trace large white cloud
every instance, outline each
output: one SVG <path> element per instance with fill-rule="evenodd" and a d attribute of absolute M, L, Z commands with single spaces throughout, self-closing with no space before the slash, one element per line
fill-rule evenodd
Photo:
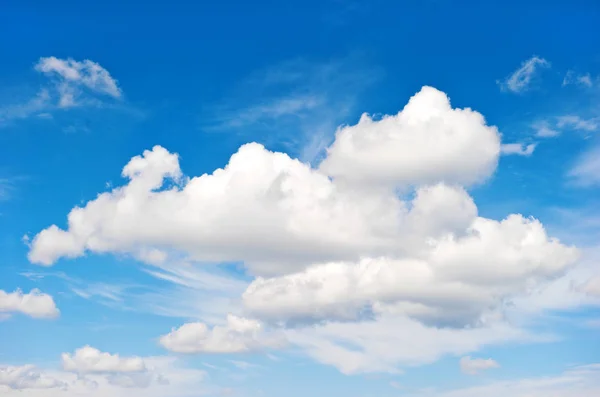
<path fill-rule="evenodd" d="M 429 184 L 441 182 L 468 185 L 486 180 L 495 170 L 500 150 L 500 136 L 497 128 L 487 126 L 482 115 L 470 109 L 453 109 L 446 94 L 431 87 L 423 87 L 397 115 L 384 117 L 380 120 L 374 120 L 365 113 L 357 125 L 344 127 L 338 130 L 335 140 L 320 168 L 329 175 L 354 183 L 399 186 Z"/>
<path fill-rule="evenodd" d="M 343 319 L 356 319 L 366 313 L 389 311 L 430 323 L 463 325 L 476 323 L 485 315 L 500 308 L 507 300 L 559 275 L 577 260 L 578 252 L 574 247 L 567 247 L 548 237 L 539 221 L 513 215 L 501 222 L 480 218 L 475 219 L 464 236 L 458 237 L 451 235 L 430 242 L 430 249 L 417 256 L 397 259 L 391 258 L 364 259 L 357 263 L 329 263 L 312 267 L 300 273 L 267 279 L 258 277 L 248 288 L 242 297 L 246 306 L 255 315 L 270 320 Z"/>
<path fill-rule="evenodd" d="M 255 320 L 229 315 L 225 325 L 217 325 L 211 328 L 201 322 L 187 323 L 160 338 L 160 344 L 170 351 L 181 353 L 240 353 L 278 347 L 282 347 L 283 341 L 280 336 L 265 333 L 261 324 Z"/>
<path fill-rule="evenodd" d="M 9 315 L 13 313 L 21 313 L 34 318 L 56 318 L 60 313 L 51 295 L 43 293 L 37 289 L 33 289 L 28 293 L 23 293 L 20 289 L 10 293 L 0 290 L 0 314 Z"/>
<path fill-rule="evenodd" d="M 160 146 L 132 159 L 123 170 L 123 175 L 131 180 L 127 185 L 102 194 L 82 208 L 75 208 L 69 213 L 69 230 L 63 230 L 54 225 L 40 232 L 33 240 L 29 257 L 32 262 L 49 265 L 61 257 L 78 257 L 86 252 L 129 252 L 143 259 L 149 257 L 148 252 L 154 252 L 152 263 L 162 258 L 155 249 L 172 248 L 188 253 L 195 259 L 203 261 L 243 261 L 257 274 L 279 274 L 293 271 L 320 260 L 352 260 L 364 255 L 392 254 L 424 245 L 426 238 L 466 227 L 476 214 L 476 209 L 470 197 L 460 188 L 441 185 L 420 188 L 413 202 L 404 202 L 389 191 L 355 191 L 338 186 L 323 174 L 282 153 L 273 153 L 258 144 L 247 144 L 232 156 L 227 167 L 181 183 L 181 187 L 160 190 L 165 178 L 175 181 L 183 180 L 177 157 Z"/>
<path fill-rule="evenodd" d="M 243 306 L 231 311 L 249 318 L 229 317 L 226 324 L 188 323 L 161 337 L 160 343 L 169 350 L 182 353 L 236 353 L 281 346 L 280 332 L 290 344 L 303 348 L 313 358 L 348 373 L 383 371 L 395 372 L 403 365 L 421 365 L 447 354 L 464 355 L 490 344 L 530 338 L 527 332 L 507 322 L 505 308 L 514 302 L 527 302 L 527 298 L 567 271 L 577 258 L 578 251 L 548 236 L 540 221 L 513 214 L 500 221 L 480 217 L 475 204 L 465 188 L 488 179 L 495 170 L 501 146 L 498 129 L 486 125 L 483 115 L 469 109 L 452 109 L 446 94 L 425 86 L 398 115 L 376 120 L 364 116 L 357 125 L 341 128 L 320 167 L 316 169 L 283 153 L 270 152 L 257 142 L 244 145 L 230 158 L 226 168 L 188 179 L 180 168 L 177 155 L 157 146 L 132 159 L 121 172 L 128 182 L 70 211 L 66 229 L 53 225 L 37 234 L 32 241 L 28 259 L 37 264 L 51 265 L 61 258 L 76 258 L 89 252 L 129 254 L 158 268 L 171 267 L 172 252 L 185 262 L 242 262 L 256 278 L 242 297 Z M 546 297 L 531 307 L 545 306 Z M 112 381 L 125 384 L 129 381 L 115 377 Z M 272 330 L 283 323 L 288 329 Z"/>

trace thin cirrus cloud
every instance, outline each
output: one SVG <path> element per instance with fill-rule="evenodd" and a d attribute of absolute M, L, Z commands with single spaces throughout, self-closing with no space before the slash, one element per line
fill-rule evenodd
<path fill-rule="evenodd" d="M 568 70 L 564 78 L 561 86 L 576 85 L 587 87 L 593 87 L 594 83 L 590 74 L 590 73 L 579 74 L 572 70 Z"/>
<path fill-rule="evenodd" d="M 77 106 L 81 100 L 82 90 L 86 89 L 96 94 L 106 95 L 115 98 L 121 98 L 122 92 L 118 85 L 116 80 L 112 77 L 108 71 L 99 64 L 90 60 L 77 61 L 72 59 L 60 59 L 52 56 L 41 58 L 35 66 L 35 70 L 54 80 L 56 89 L 59 94 L 59 99 L 58 106 L 63 108 Z"/>
<path fill-rule="evenodd" d="M 578 115 L 568 114 L 552 118 L 539 120 L 530 125 L 535 132 L 536 137 L 543 138 L 554 138 L 566 131 L 579 131 L 585 133 L 593 132 L 600 128 L 600 123 L 598 117 L 585 118 Z"/>
<path fill-rule="evenodd" d="M 192 263 L 242 262 L 252 279 L 249 285 L 217 279 L 240 299 L 234 315 L 224 306 L 211 315 L 212 321 L 187 322 L 159 338 L 160 345 L 171 351 L 190 354 L 213 353 L 225 354 L 296 347 L 317 362 L 335 367 L 344 373 L 399 372 L 402 367 L 427 364 L 447 355 L 467 355 L 489 345 L 521 341 L 545 342 L 550 338 L 510 322 L 506 312 L 521 310 L 505 303 L 517 301 L 526 307 L 533 291 L 542 291 L 578 266 L 579 250 L 550 236 L 540 221 L 513 214 L 500 221 L 482 217 L 466 188 L 485 182 L 493 175 L 503 150 L 500 132 L 475 110 L 453 108 L 446 93 L 424 86 L 398 113 L 375 120 L 364 114 L 357 124 L 339 128 L 321 163 L 316 167 L 253 142 L 241 146 L 225 167 L 197 177 L 185 177 L 177 155 L 158 145 L 131 159 L 121 171 L 127 182 L 70 211 L 66 229 L 53 225 L 39 232 L 30 243 L 29 261 L 49 267 L 62 259 L 76 258 L 89 253 L 128 254 L 154 268 L 154 276 L 187 288 L 201 286 L 210 274 L 200 275 L 194 280 L 169 268 L 173 255 Z M 535 306 L 540 313 L 557 305 L 551 299 L 537 298 Z M 534 150 L 520 145 L 519 151 Z M 398 190 L 413 194 L 400 196 Z"/>
<path fill-rule="evenodd" d="M 591 187 L 600 185 L 600 145 L 597 145 L 582 154 L 576 161 L 567 174 L 571 181 L 576 185 L 583 187 Z"/>
<path fill-rule="evenodd" d="M 460 359 L 459 363 L 461 371 L 466 374 L 471 375 L 476 375 L 483 371 L 501 367 L 495 360 L 491 359 L 487 359 L 473 358 L 469 356 L 465 356 Z"/>
<path fill-rule="evenodd" d="M 503 90 L 515 93 L 521 93 L 527 91 L 531 88 L 534 79 L 536 75 L 541 69 L 548 68 L 551 66 L 550 62 L 543 58 L 534 55 L 533 57 L 523 62 L 518 69 L 504 79 L 498 82 L 502 90 Z"/>

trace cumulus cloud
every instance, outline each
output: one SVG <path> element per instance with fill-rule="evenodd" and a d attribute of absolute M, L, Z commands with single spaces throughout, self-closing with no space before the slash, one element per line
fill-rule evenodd
<path fill-rule="evenodd" d="M 533 56 L 533 57 L 523 62 L 518 69 L 502 81 L 498 82 L 503 90 L 507 90 L 515 93 L 519 93 L 529 90 L 534 77 L 540 68 L 550 68 L 550 62 L 537 56 Z"/>
<path fill-rule="evenodd" d="M 146 366 L 141 357 L 121 357 L 117 354 L 113 354 L 102 352 L 90 346 L 85 346 L 76 350 L 73 354 L 67 353 L 63 353 L 61 357 L 64 370 L 83 374 L 90 373 L 119 373 L 142 372 L 146 371 Z"/>
<path fill-rule="evenodd" d="M 534 143 L 526 145 L 522 143 L 512 143 L 508 144 L 503 144 L 501 147 L 501 151 L 503 155 L 511 155 L 528 156 L 532 155 L 537 145 Z"/>
<path fill-rule="evenodd" d="M 365 259 L 357 263 L 330 263 L 312 267 L 303 272 L 271 279 L 259 278 L 250 285 L 243 296 L 244 303 L 253 314 L 266 319 L 279 320 L 296 319 L 300 320 L 357 319 L 365 313 L 389 311 L 429 323 L 462 326 L 479 322 L 484 315 L 500 308 L 506 300 L 562 273 L 578 258 L 576 248 L 565 246 L 547 236 L 540 222 L 514 215 L 501 222 L 480 218 L 475 219 L 465 236 L 444 238 L 431 242 L 430 250 L 412 258 L 396 259 L 383 258 Z"/>
<path fill-rule="evenodd" d="M 45 319 L 58 317 L 60 313 L 56 306 L 52 296 L 44 293 L 37 289 L 33 289 L 28 293 L 24 293 L 19 289 L 10 293 L 0 290 L 0 314 L 10 315 L 13 313 L 19 313 L 24 314 L 30 317 Z"/>
<path fill-rule="evenodd" d="M 40 72 L 57 80 L 57 88 L 60 95 L 59 104 L 60 107 L 69 107 L 77 105 L 78 97 L 82 88 L 88 89 L 93 92 L 117 98 L 121 97 L 122 93 L 116 82 L 112 77 L 108 71 L 97 63 L 90 60 L 77 61 L 72 59 L 60 59 L 52 56 L 50 57 L 42 57 L 35 66 L 36 71 Z"/>
<path fill-rule="evenodd" d="M 33 241 L 29 257 L 32 262 L 49 266 L 62 257 L 78 257 L 87 252 L 127 252 L 139 257 L 151 247 L 175 248 L 200 261 L 242 261 L 257 274 L 286 273 L 323 259 L 336 260 L 357 259 L 361 256 L 395 253 L 424 241 L 429 237 L 415 234 L 416 224 L 410 222 L 411 203 L 401 200 L 391 188 L 404 184 L 423 184 L 440 182 L 468 184 L 483 180 L 493 172 L 500 151 L 499 134 L 495 128 L 486 126 L 481 115 L 470 110 L 452 110 L 445 94 L 431 88 L 423 88 L 401 113 L 378 122 L 361 120 L 357 126 L 341 129 L 320 169 L 314 169 L 282 153 L 274 153 L 255 143 L 242 146 L 223 169 L 188 180 L 182 177 L 177 156 L 158 146 L 131 160 L 123 170 L 123 176 L 129 179 L 129 184 L 103 194 L 83 207 L 71 210 L 68 230 L 52 226 L 39 233 Z M 363 173 L 344 173 L 351 153 L 365 155 Z M 402 148 L 411 144 L 416 146 L 405 155 L 375 156 L 376 152 L 386 146 Z M 390 183 L 383 189 L 356 189 L 356 183 Z M 368 140 L 358 138 L 359 130 L 372 137 Z M 354 153 L 346 151 L 358 145 L 366 145 Z M 438 222 L 431 216 L 420 223 Z M 434 205 L 445 206 L 444 200 L 437 200 Z M 460 215 L 465 207 L 459 203 L 457 210 Z M 166 181 L 171 187 L 161 189 Z M 428 106 L 436 110 L 427 112 Z"/>
<path fill-rule="evenodd" d="M 335 178 L 352 183 L 369 184 L 382 184 L 401 187 L 411 185 L 431 184 L 441 182 L 452 184 L 470 185 L 486 180 L 495 170 L 500 149 L 500 137 L 497 129 L 486 125 L 483 115 L 469 109 L 453 109 L 446 94 L 431 87 L 423 87 L 397 115 L 386 116 L 376 121 L 364 113 L 357 125 L 339 128 L 333 145 L 327 150 L 327 156 L 320 166 L 322 171 Z"/>
<path fill-rule="evenodd" d="M 160 338 L 161 345 L 171 351 L 179 353 L 237 353 L 260 350 L 268 348 L 279 347 L 283 344 L 281 337 L 264 333 L 262 325 L 258 321 L 239 317 L 232 315 L 228 315 L 226 324 L 222 326 L 217 325 L 211 328 L 203 323 L 187 323 Z"/>
<path fill-rule="evenodd" d="M 25 365 L 23 366 L 10 366 L 0 367 L 0 385 L 12 390 L 39 389 L 65 388 L 67 384 L 51 377 L 46 376 L 37 371 L 33 365 Z"/>
<path fill-rule="evenodd" d="M 527 331 L 511 324 L 506 308 L 540 290 L 570 270 L 578 258 L 578 250 L 548 235 L 540 221 L 513 214 L 499 221 L 482 217 L 466 188 L 487 180 L 494 172 L 502 149 L 499 131 L 473 109 L 453 109 L 446 94 L 425 86 L 398 114 L 377 119 L 364 115 L 356 125 L 340 127 L 322 163 L 317 168 L 252 142 L 239 148 L 224 168 L 199 176 L 187 177 L 180 168 L 178 156 L 157 145 L 132 159 L 121 171 L 127 182 L 70 211 L 66 229 L 52 224 L 32 239 L 29 260 L 48 267 L 61 258 L 75 258 L 90 253 L 128 254 L 152 266 L 144 268 L 157 277 L 186 285 L 182 272 L 157 270 L 169 267 L 172 257 L 199 263 L 242 262 L 254 278 L 234 312 L 246 317 L 229 316 L 225 324 L 220 321 L 189 322 L 159 338 L 163 347 L 179 353 L 235 353 L 281 347 L 284 340 L 303 349 L 311 358 L 349 373 L 385 371 L 397 372 L 401 366 L 429 363 L 447 354 L 465 355 L 490 344 L 533 339 Z M 519 144 L 518 152 L 534 151 Z M 240 283 L 235 283 L 236 294 L 241 292 Z M 117 376 L 112 381 L 127 383 Z"/>
<path fill-rule="evenodd" d="M 459 363 L 461 371 L 466 374 L 471 375 L 476 375 L 482 371 L 495 368 L 499 368 L 500 366 L 495 360 L 491 359 L 486 359 L 472 358 L 469 356 L 465 356 L 460 359 Z"/>
<path fill-rule="evenodd" d="M 100 397 L 128 397 L 134 394 L 142 392 L 144 396 L 153 397 L 178 397 L 204 394 L 215 395 L 218 391 L 206 382 L 207 375 L 205 371 L 183 366 L 175 357 L 143 357 L 147 369 L 143 372 L 102 372 L 94 371 L 83 374 L 46 368 L 42 369 L 29 365 L 22 367 L 0 367 L 0 394 L 9 397 L 66 397 L 77 396 Z"/>

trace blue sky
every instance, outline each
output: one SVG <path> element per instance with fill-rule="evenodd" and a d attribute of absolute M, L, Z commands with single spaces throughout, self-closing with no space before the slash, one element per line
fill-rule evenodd
<path fill-rule="evenodd" d="M 431 0 L 402 2 L 329 0 L 296 2 L 67 2 L 6 1 L 0 21 L 0 162 L 0 394 L 11 396 L 125 396 L 134 393 L 151 397 L 320 395 L 414 397 L 528 396 L 588 397 L 600 395 L 600 202 L 600 57 L 599 6 L 592 1 L 490 2 Z"/>

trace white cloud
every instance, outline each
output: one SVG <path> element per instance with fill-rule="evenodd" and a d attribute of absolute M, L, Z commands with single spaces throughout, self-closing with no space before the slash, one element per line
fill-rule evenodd
<path fill-rule="evenodd" d="M 504 397 L 508 396 L 515 397 L 595 397 L 600 395 L 600 364 L 591 364 L 593 365 L 581 366 L 572 368 L 559 375 L 490 382 L 487 384 L 458 389 L 443 391 L 425 391 L 411 395 L 411 397 Z"/>
<path fill-rule="evenodd" d="M 148 397 L 190 397 L 207 394 L 212 395 L 218 393 L 218 389 L 206 382 L 207 378 L 206 372 L 198 369 L 183 367 L 176 358 L 169 357 L 144 357 L 143 359 L 148 369 L 146 372 L 137 372 L 87 373 L 83 375 L 70 372 L 48 369 L 36 368 L 30 365 L 23 367 L 25 375 L 20 376 L 23 380 L 3 383 L 3 379 L 11 379 L 0 370 L 0 394 L 9 397 L 73 397 L 77 396 L 96 397 L 129 397 L 141 393 Z M 10 385 L 24 386 L 19 388 Z"/>
<path fill-rule="evenodd" d="M 223 169 L 188 179 L 180 169 L 178 156 L 159 146 L 131 159 L 121 173 L 129 181 L 70 211 L 66 230 L 54 225 L 38 233 L 31 242 L 30 261 L 50 266 L 62 257 L 75 258 L 88 252 L 127 254 L 152 265 L 144 268 L 150 275 L 178 286 L 175 295 L 159 291 L 154 298 L 157 312 L 197 319 L 161 337 L 160 344 L 172 351 L 186 353 L 232 353 L 280 347 L 284 339 L 307 352 L 310 357 L 348 373 L 385 371 L 396 372 L 403 366 L 427 364 L 445 355 L 467 355 L 486 345 L 531 339 L 531 334 L 511 323 L 507 308 L 517 301 L 523 302 L 571 268 L 579 252 L 548 235 L 539 221 L 512 214 L 501 222 L 478 216 L 477 207 L 464 187 L 482 182 L 494 173 L 501 149 L 500 132 L 486 124 L 482 115 L 469 109 L 452 109 L 446 94 L 426 86 L 396 115 L 374 120 L 364 115 L 357 125 L 340 128 L 319 169 L 254 143 L 241 146 Z M 244 306 L 228 311 L 248 318 L 229 316 L 225 325 L 216 315 L 229 307 L 220 300 L 210 314 L 197 308 L 207 301 L 180 299 L 191 290 L 215 291 L 208 284 L 224 286 L 223 298 L 238 305 L 245 281 L 230 282 L 207 271 L 201 275 L 188 264 L 216 267 L 219 262 L 242 262 L 255 279 L 242 297 Z M 529 305 L 545 309 L 547 297 Z"/>
<path fill-rule="evenodd" d="M 49 82 L 45 83 L 34 97 L 22 103 L 11 104 L 0 108 L 0 127 L 14 120 L 24 119 L 34 116 L 40 119 L 52 119 L 53 112 L 59 109 L 67 109 L 76 106 L 84 106 L 88 105 L 97 106 L 103 104 L 101 97 L 108 97 L 119 100 L 122 96 L 122 92 L 116 81 L 107 70 L 97 63 L 90 60 L 78 61 L 71 59 L 60 59 L 53 56 L 40 58 L 34 68 L 38 72 L 49 78 Z"/>
<path fill-rule="evenodd" d="M 285 333 L 292 344 L 302 347 L 308 355 L 319 362 L 336 367 L 344 374 L 375 373 L 379 372 L 398 373 L 401 367 L 422 365 L 434 362 L 444 355 L 462 355 L 479 349 L 487 345 L 518 341 L 535 341 L 534 337 L 521 330 L 502 324 L 497 323 L 483 327 L 463 328 L 459 329 L 430 327 L 413 320 L 396 316 L 384 315 L 373 321 L 362 321 L 357 323 L 345 322 L 330 322 L 316 326 L 289 330 Z"/>
<path fill-rule="evenodd" d="M 60 95 L 59 103 L 59 107 L 69 107 L 77 105 L 77 103 L 81 88 L 85 88 L 93 92 L 110 96 L 116 98 L 121 97 L 122 93 L 116 82 L 112 77 L 109 72 L 97 63 L 89 60 L 79 61 L 71 59 L 60 59 L 52 56 L 50 57 L 41 57 L 35 67 L 36 70 L 46 75 L 57 79 L 57 89 Z"/>
<path fill-rule="evenodd" d="M 384 117 L 380 120 L 374 120 L 364 113 L 357 125 L 339 128 L 336 138 L 320 168 L 325 173 L 343 181 L 364 184 L 383 184 L 393 186 L 421 185 L 442 182 L 468 185 L 486 180 L 495 170 L 500 149 L 500 137 L 497 128 L 487 126 L 482 115 L 470 109 L 453 109 L 446 94 L 431 87 L 423 87 L 397 115 Z"/>
<path fill-rule="evenodd" d="M 56 318 L 60 313 L 56 306 L 52 296 L 41 292 L 37 289 L 33 289 L 28 293 L 24 294 L 20 289 L 10 293 L 0 290 L 0 313 L 9 315 L 12 313 L 21 313 L 34 318 Z"/>
<path fill-rule="evenodd" d="M 537 56 L 533 56 L 533 57 L 523 62 L 520 68 L 518 68 L 515 72 L 499 83 L 502 89 L 516 93 L 520 93 L 526 91 L 530 88 L 533 78 L 540 68 L 550 68 L 550 63 L 546 60 Z"/>
<path fill-rule="evenodd" d="M 512 155 L 527 156 L 531 156 L 536 148 L 537 144 L 534 143 L 526 145 L 522 143 L 511 143 L 509 144 L 503 144 L 501 147 L 501 151 L 503 155 Z"/>
<path fill-rule="evenodd" d="M 271 335 L 265 332 L 261 324 L 254 320 L 228 315 L 226 324 L 222 326 L 217 325 L 211 328 L 203 323 L 187 323 L 160 338 L 161 345 L 171 351 L 179 353 L 238 353 L 280 347 L 283 343 L 282 339 L 276 335 Z"/>
<path fill-rule="evenodd" d="M 592 79 L 590 73 L 578 74 L 571 70 L 568 70 L 563 80 L 562 85 L 565 86 L 573 84 L 588 87 L 592 87 L 593 85 Z"/>
<path fill-rule="evenodd" d="M 531 126 L 536 132 L 536 136 L 542 138 L 548 138 L 555 137 L 561 134 L 561 131 L 555 127 L 547 120 L 541 120 L 535 123 Z"/>
<path fill-rule="evenodd" d="M 459 362 L 460 368 L 463 373 L 471 375 L 475 375 L 482 371 L 490 369 L 499 368 L 500 366 L 495 360 L 491 359 L 485 359 L 471 358 L 470 356 L 466 356 L 461 358 Z"/>
<path fill-rule="evenodd" d="M 577 130 L 594 131 L 598 129 L 600 125 L 598 119 L 584 119 L 579 116 L 575 115 L 567 115 L 558 117 L 557 126 L 559 128 L 569 128 Z"/>
<path fill-rule="evenodd" d="M 66 384 L 65 383 L 51 377 L 46 376 L 37 371 L 33 365 L 25 365 L 23 366 L 0 366 L 0 391 L 2 391 L 2 386 L 3 386 L 10 390 L 39 389 L 65 388 Z"/>
<path fill-rule="evenodd" d="M 580 186 L 586 187 L 598 185 L 600 184 L 600 146 L 596 146 L 586 152 L 578 158 L 572 168 L 569 170 L 568 175 L 574 183 Z"/>
<path fill-rule="evenodd" d="M 120 373 L 143 372 L 147 369 L 143 359 L 139 357 L 121 357 L 117 354 L 113 354 L 102 352 L 90 346 L 85 346 L 76 350 L 73 354 L 65 353 L 61 355 L 63 368 L 66 371 L 74 372 L 82 374 L 91 373 Z"/>
<path fill-rule="evenodd" d="M 501 308 L 505 301 L 561 274 L 578 259 L 577 249 L 567 247 L 548 237 L 540 222 L 513 215 L 501 222 L 480 218 L 475 219 L 465 236 L 444 238 L 430 242 L 430 249 L 412 258 L 394 259 L 385 258 L 365 259 L 358 263 L 332 263 L 314 266 L 300 273 L 269 279 L 259 278 L 250 285 L 243 296 L 243 301 L 252 314 L 268 320 L 282 321 L 290 319 L 299 321 L 336 319 L 343 320 L 356 320 L 366 313 L 389 312 L 410 317 L 426 323 L 459 325 L 476 324 L 486 315 Z"/>

